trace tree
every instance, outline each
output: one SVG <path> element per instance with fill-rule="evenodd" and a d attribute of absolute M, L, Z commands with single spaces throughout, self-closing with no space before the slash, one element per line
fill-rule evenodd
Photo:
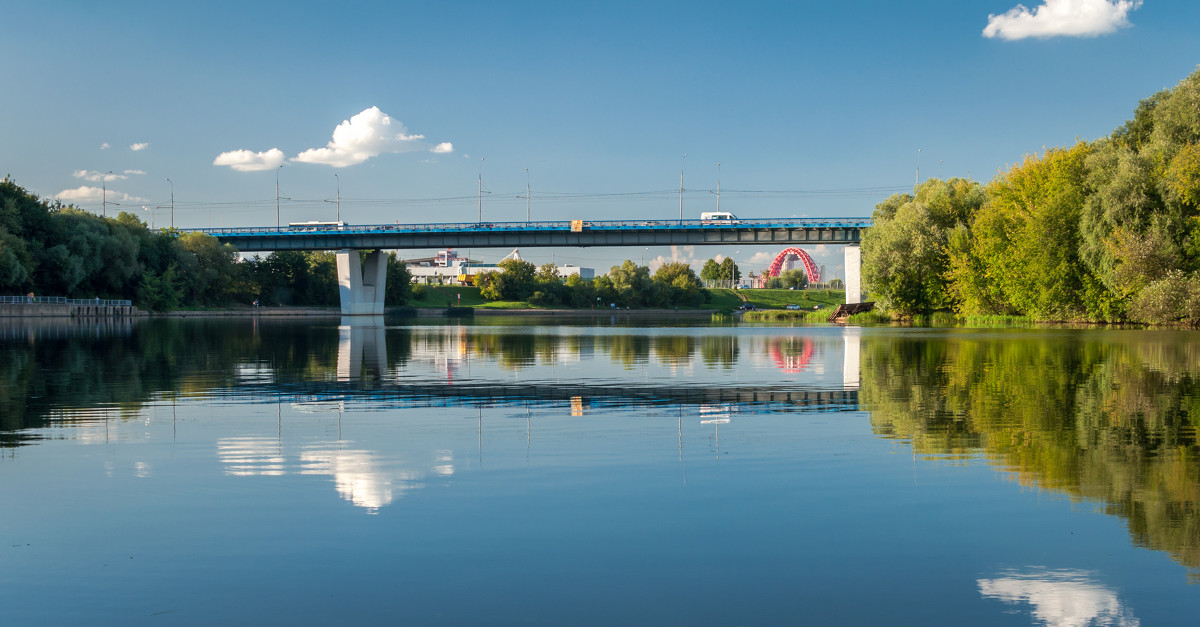
<path fill-rule="evenodd" d="M 727 281 L 735 284 L 740 280 L 741 276 L 740 270 L 731 258 L 726 257 L 720 264 L 720 270 L 718 276 L 718 280 Z"/>
<path fill-rule="evenodd" d="M 794 268 L 789 270 L 782 272 L 779 278 L 782 288 L 805 289 L 808 285 L 808 278 L 806 272 L 800 268 Z"/>
<path fill-rule="evenodd" d="M 943 276 L 946 267 L 945 242 L 945 230 L 937 224 L 924 204 L 913 201 L 905 203 L 889 219 L 886 212 L 876 211 L 873 226 L 864 232 L 861 245 L 863 254 L 862 277 L 867 291 L 884 307 L 904 315 L 929 312 L 947 304 L 947 291 Z"/>
<path fill-rule="evenodd" d="M 412 298 L 412 276 L 403 260 L 394 252 L 390 252 L 387 257 L 386 282 L 384 303 L 389 306 L 398 306 L 407 304 Z"/>
<path fill-rule="evenodd" d="M 625 260 L 621 266 L 613 266 L 608 275 L 615 291 L 617 304 L 624 306 L 639 306 L 656 303 L 658 286 L 650 277 L 649 268 L 645 266 L 640 266 L 629 260 Z"/>
<path fill-rule="evenodd" d="M 658 284 L 659 300 L 659 305 L 676 305 L 681 304 L 694 306 L 703 303 L 702 284 L 689 264 L 681 262 L 668 262 L 659 267 L 653 277 L 654 282 Z"/>
<path fill-rule="evenodd" d="M 701 279 L 706 282 L 719 280 L 720 276 L 720 263 L 713 259 L 708 259 L 703 265 L 700 275 Z"/>

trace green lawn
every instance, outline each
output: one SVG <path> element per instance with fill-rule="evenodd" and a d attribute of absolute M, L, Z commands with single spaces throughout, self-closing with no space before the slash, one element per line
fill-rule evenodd
<path fill-rule="evenodd" d="M 785 309 L 788 304 L 798 305 L 803 309 L 811 310 L 815 306 L 823 308 L 836 306 L 845 302 L 845 292 L 841 290 L 797 290 L 775 289 L 711 289 L 713 295 L 711 307 L 718 309 L 733 309 L 745 303 L 753 304 L 756 309 Z"/>
<path fill-rule="evenodd" d="M 713 300 L 701 308 L 723 311 L 734 310 L 748 301 L 758 309 L 783 309 L 790 303 L 811 311 L 814 305 L 824 308 L 844 303 L 844 291 L 832 290 L 729 289 L 715 288 L 710 290 Z M 506 309 L 536 309 L 527 302 L 485 301 L 480 294 L 480 288 L 471 286 L 425 286 L 425 297 L 410 301 L 411 306 L 425 308 L 443 308 L 455 306 Z"/>
<path fill-rule="evenodd" d="M 472 286 L 424 286 L 425 291 L 425 298 L 411 300 L 409 304 L 414 307 L 427 308 L 444 308 L 457 306 L 470 307 L 479 307 L 489 303 L 480 296 L 480 288 Z M 457 298 L 461 293 L 461 302 Z"/>

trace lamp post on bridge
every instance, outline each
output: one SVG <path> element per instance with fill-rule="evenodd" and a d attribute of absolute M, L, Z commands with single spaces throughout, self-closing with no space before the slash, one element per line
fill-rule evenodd
<path fill-rule="evenodd" d="M 173 181 L 167 177 L 166 181 L 170 184 L 171 188 L 170 203 L 170 210 L 171 220 L 170 224 L 172 229 L 174 229 L 174 210 L 173 187 Z"/>
<path fill-rule="evenodd" d="M 337 220 L 340 224 L 341 221 L 340 216 L 340 179 L 339 175 L 335 172 L 335 177 L 337 184 Z"/>
<path fill-rule="evenodd" d="M 277 228 L 281 227 L 280 214 L 280 203 L 279 180 L 279 172 L 282 168 L 284 164 L 280 164 L 276 171 L 276 197 L 277 219 Z"/>
<path fill-rule="evenodd" d="M 680 190 L 679 199 L 679 207 L 680 213 L 679 218 L 681 224 L 683 220 L 683 203 L 684 181 L 684 165 L 687 154 L 685 153 L 681 160 Z"/>

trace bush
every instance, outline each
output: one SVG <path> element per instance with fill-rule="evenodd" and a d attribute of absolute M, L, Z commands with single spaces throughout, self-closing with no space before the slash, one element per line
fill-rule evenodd
<path fill-rule="evenodd" d="M 427 287 L 423 284 L 416 284 L 412 286 L 411 291 L 412 298 L 415 300 L 424 300 L 428 293 Z"/>

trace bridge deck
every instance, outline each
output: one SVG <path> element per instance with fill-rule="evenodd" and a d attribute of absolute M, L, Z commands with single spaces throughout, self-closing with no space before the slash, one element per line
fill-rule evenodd
<path fill-rule="evenodd" d="M 869 218 L 769 218 L 725 221 L 683 220 L 505 222 L 370 225 L 310 225 L 198 229 L 244 251 L 361 249 L 398 249 L 488 247 L 560 247 L 740 244 L 852 244 L 860 241 L 862 230 L 872 225 Z"/>

